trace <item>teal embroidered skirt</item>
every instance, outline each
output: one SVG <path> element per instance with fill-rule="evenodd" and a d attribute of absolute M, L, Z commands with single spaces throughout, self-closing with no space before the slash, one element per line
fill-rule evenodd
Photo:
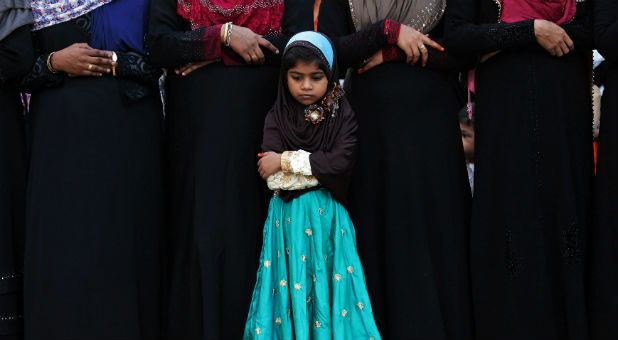
<path fill-rule="evenodd" d="M 257 277 L 243 338 L 271 340 L 277 339 L 354 340 L 381 339 L 373 315 L 361 263 L 357 253 L 354 227 L 345 208 L 333 198 L 327 190 L 310 191 L 287 203 L 277 197 L 271 199 L 268 216 L 263 230 L 263 245 Z"/>

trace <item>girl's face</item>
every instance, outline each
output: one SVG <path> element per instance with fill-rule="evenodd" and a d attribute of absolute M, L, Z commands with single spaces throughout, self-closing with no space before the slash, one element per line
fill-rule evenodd
<path fill-rule="evenodd" d="M 290 68 L 287 73 L 287 82 L 290 93 L 295 100 L 304 105 L 311 105 L 321 100 L 326 93 L 328 85 L 328 79 L 323 70 L 319 68 L 317 61 L 307 62 L 299 60 L 294 67 Z"/>

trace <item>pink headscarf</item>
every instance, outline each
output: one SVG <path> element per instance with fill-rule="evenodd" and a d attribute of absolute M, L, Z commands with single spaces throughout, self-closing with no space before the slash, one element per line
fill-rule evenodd
<path fill-rule="evenodd" d="M 550 21 L 560 25 L 567 23 L 574 18 L 576 11 L 576 0 L 499 0 L 502 8 L 501 22 L 508 23 L 531 19 L 541 19 Z"/>

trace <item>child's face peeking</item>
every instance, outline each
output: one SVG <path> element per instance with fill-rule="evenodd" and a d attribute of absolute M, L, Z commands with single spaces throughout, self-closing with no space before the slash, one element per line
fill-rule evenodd
<path fill-rule="evenodd" d="M 468 125 L 464 123 L 460 123 L 460 127 L 462 136 L 463 147 L 465 156 L 468 163 L 474 163 L 474 156 L 475 134 L 474 125 L 472 124 Z"/>
<path fill-rule="evenodd" d="M 310 105 L 315 103 L 322 99 L 326 93 L 328 85 L 328 78 L 322 69 L 319 68 L 317 61 L 308 62 L 299 60 L 294 67 L 290 68 L 287 73 L 287 83 L 290 93 L 295 100 L 304 105 Z"/>

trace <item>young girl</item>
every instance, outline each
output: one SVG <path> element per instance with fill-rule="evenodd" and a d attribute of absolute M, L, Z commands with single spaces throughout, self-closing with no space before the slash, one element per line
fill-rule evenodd
<path fill-rule="evenodd" d="M 333 47 L 327 37 L 315 32 L 302 32 L 291 38 L 284 52 L 277 100 L 265 119 L 263 150 L 258 163 L 260 175 L 267 180 L 269 188 L 274 191 L 263 233 L 263 246 L 257 278 L 243 339 L 381 339 L 373 316 L 361 263 L 357 254 L 354 228 L 346 210 L 342 205 L 357 152 L 357 126 L 354 114 L 337 82 L 337 73 Z"/>

